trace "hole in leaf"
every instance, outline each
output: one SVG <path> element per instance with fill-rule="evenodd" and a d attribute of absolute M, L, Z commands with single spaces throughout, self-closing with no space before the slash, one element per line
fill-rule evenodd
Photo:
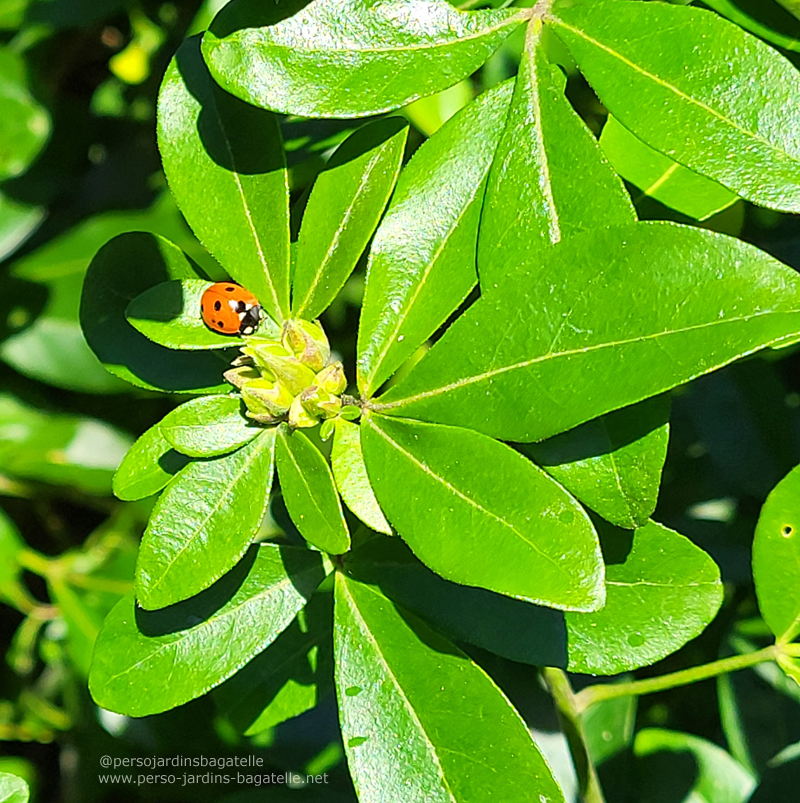
<path fill-rule="evenodd" d="M 782 529 L 782 533 L 784 537 L 788 537 L 787 538 L 791 536 L 793 532 L 793 528 L 789 525 L 784 525 Z"/>

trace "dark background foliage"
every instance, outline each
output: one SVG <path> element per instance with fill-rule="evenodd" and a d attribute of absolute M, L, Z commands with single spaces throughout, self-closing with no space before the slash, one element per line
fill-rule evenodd
<path fill-rule="evenodd" d="M 4 604 L 0 623 L 0 768 L 28 778 L 36 802 L 261 800 L 266 794 L 230 785 L 110 787 L 99 783 L 99 756 L 260 755 L 269 770 L 332 774 L 326 790 L 273 788 L 268 800 L 354 800 L 338 731 L 333 695 L 311 712 L 252 738 L 242 736 L 208 696 L 166 714 L 132 720 L 101 713 L 88 696 L 85 679 L 92 642 L 104 614 L 132 580 L 135 545 L 149 514 L 150 501 L 124 504 L 111 497 L 111 475 L 127 444 L 175 406 L 171 398 L 132 389 L 105 373 L 83 342 L 76 315 L 83 273 L 97 248 L 117 232 L 143 228 L 167 234 L 193 256 L 208 263 L 167 192 L 155 140 L 155 96 L 168 61 L 188 33 L 204 30 L 220 2 L 141 0 L 6 0 L 0 3 L 0 46 L 21 55 L 30 73 L 30 91 L 51 118 L 51 135 L 28 169 L 0 184 L 0 193 L 16 210 L 0 209 L 0 507 L 25 540 L 23 586 L 31 599 L 19 607 L 40 612 L 22 630 L 23 614 Z M 800 352 L 794 346 L 743 361 L 673 392 L 670 443 L 656 519 L 690 537 L 720 565 L 726 592 L 722 611 L 701 637 L 636 677 L 647 677 L 714 660 L 769 635 L 758 616 L 750 570 L 750 546 L 758 512 L 772 486 L 800 461 Z M 753 803 L 794 799 L 800 774 L 793 759 L 800 741 L 800 690 L 769 667 L 702 683 L 604 709 L 587 727 L 602 759 L 600 774 L 609 801 L 679 802 L 691 790 L 700 769 L 692 754 L 670 749 L 634 756 L 630 734 L 651 726 L 695 734 L 721 746 L 764 780 Z M 551 702 L 532 668 L 467 648 L 497 681 L 530 724 L 562 778 L 572 772 Z M 791 266 L 800 269 L 800 224 L 797 218 L 738 202 L 702 224 L 753 243 Z M 470 81 L 410 108 L 409 154 L 451 113 L 475 94 L 515 74 L 522 42 L 518 31 Z M 283 119 L 294 208 L 301 209 L 307 191 L 330 151 L 356 123 Z M 798 25 L 776 5 L 755 0 L 714 1 L 707 5 L 771 37 L 797 65 Z M 363 285 L 362 264 L 322 320 L 351 377 L 354 373 L 357 316 Z M 596 133 L 606 114 L 577 73 L 568 82 L 568 97 Z M 628 185 L 641 218 L 693 222 Z M 278 496 L 261 534 L 293 533 Z"/>

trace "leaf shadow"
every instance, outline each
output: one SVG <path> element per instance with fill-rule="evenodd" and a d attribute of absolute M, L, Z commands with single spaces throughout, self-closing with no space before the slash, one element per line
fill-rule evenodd
<path fill-rule="evenodd" d="M 145 610 L 137 605 L 135 609 L 136 626 L 141 633 L 148 637 L 162 637 L 191 629 L 206 621 L 232 600 L 245 581 L 257 557 L 258 547 L 252 546 L 235 566 L 207 589 L 188 599 L 158 610 Z"/>
<path fill-rule="evenodd" d="M 636 800 L 645 801 L 649 803 L 683 803 L 694 789 L 699 777 L 699 765 L 695 756 L 687 751 L 679 751 L 660 750 L 649 755 L 637 757 L 635 765 Z"/>
<path fill-rule="evenodd" d="M 448 638 L 473 645 L 514 661 L 528 664 L 566 668 L 568 657 L 566 624 L 563 612 L 515 599 L 484 589 L 460 585 L 440 577 L 420 562 L 399 538 L 376 537 L 357 550 L 346 565 L 346 569 L 356 580 L 377 586 L 385 596 L 423 619 Z"/>
<path fill-rule="evenodd" d="M 245 733 L 256 723 L 288 682 L 307 687 L 317 685 L 317 703 L 332 687 L 333 665 L 332 596 L 329 592 L 313 595 L 305 609 L 305 627 L 296 619 L 280 634 L 276 640 L 217 689 L 214 694 L 218 708 L 225 713 L 237 729 Z M 311 650 L 317 648 L 315 666 L 309 658 Z"/>
<path fill-rule="evenodd" d="M 230 359 L 225 351 L 177 351 L 155 343 L 136 330 L 125 317 L 125 310 L 132 299 L 154 286 L 174 278 L 161 247 L 162 243 L 156 235 L 144 232 L 132 232 L 115 237 L 96 254 L 87 271 L 80 311 L 80 321 L 86 340 L 100 361 L 107 365 L 123 367 L 141 381 L 167 391 L 187 392 L 224 384 L 222 374 Z M 190 261 L 191 266 L 196 272 L 196 266 Z"/>
<path fill-rule="evenodd" d="M 31 326 L 46 308 L 50 294 L 49 290 L 46 285 L 17 278 L 7 274 L 0 277 L 0 342 L 10 337 L 21 333 Z"/>
<path fill-rule="evenodd" d="M 670 403 L 668 393 L 612 412 L 589 421 L 575 428 L 537 443 L 515 444 L 516 448 L 544 468 L 583 461 L 608 455 L 614 451 L 627 447 L 644 438 L 665 424 L 669 418 Z"/>
<path fill-rule="evenodd" d="M 253 106 L 223 90 L 212 78 L 201 51 L 202 37 L 198 35 L 186 40 L 175 55 L 176 65 L 188 91 L 201 107 L 197 122 L 198 135 L 207 154 L 219 167 L 242 176 L 264 175 L 284 168 L 285 160 L 276 116 L 270 111 Z"/>

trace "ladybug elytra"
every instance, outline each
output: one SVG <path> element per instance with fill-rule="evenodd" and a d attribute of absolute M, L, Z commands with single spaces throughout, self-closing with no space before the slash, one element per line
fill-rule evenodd
<path fill-rule="evenodd" d="M 201 299 L 201 312 L 204 323 L 213 330 L 220 333 L 232 335 L 248 335 L 253 333 L 261 320 L 261 308 L 255 296 L 244 288 L 231 282 L 218 282 L 208 287 L 204 292 Z"/>

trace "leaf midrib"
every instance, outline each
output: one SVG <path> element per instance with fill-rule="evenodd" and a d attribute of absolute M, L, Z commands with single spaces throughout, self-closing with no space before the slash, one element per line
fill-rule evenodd
<path fill-rule="evenodd" d="M 398 451 L 422 470 L 426 474 L 483 514 L 495 520 L 508 529 L 521 540 L 529 545 L 538 553 L 555 567 L 559 574 L 566 575 L 569 579 L 569 574 L 549 555 L 545 552 L 533 541 L 528 538 L 512 524 L 486 508 L 478 502 L 467 496 L 427 466 L 418 460 L 368 418 L 367 423 Z"/>
<path fill-rule="evenodd" d="M 341 583 L 342 590 L 347 596 L 351 612 L 361 625 L 359 629 L 365 637 L 372 645 L 376 654 L 388 675 L 391 679 L 411 717 L 418 727 L 428 748 L 430 754 L 439 770 L 443 785 L 453 803 L 459 803 L 452 790 L 446 776 L 437 751 L 415 709 L 406 695 L 397 677 L 386 659 L 355 601 L 346 582 Z M 383 601 L 382 597 L 367 586 L 362 586 L 366 589 Z"/>
<path fill-rule="evenodd" d="M 373 403 L 370 408 L 377 413 L 409 404 L 498 376 L 508 372 L 529 367 L 540 362 L 619 347 L 717 326 L 745 322 L 769 315 L 783 314 L 788 315 L 796 315 L 800 310 L 793 309 L 783 311 L 769 310 L 746 315 L 708 321 L 703 323 L 660 332 L 586 346 L 581 348 L 569 349 L 559 352 L 552 352 L 487 371 L 481 374 L 465 377 L 454 382 L 407 397 L 383 403 Z M 783 335 L 779 340 L 791 335 Z"/>
<path fill-rule="evenodd" d="M 384 152 L 384 148 L 379 148 L 378 151 L 368 163 L 363 172 L 358 186 L 335 232 L 331 242 L 321 262 L 312 282 L 306 291 L 302 300 L 295 313 L 299 317 L 314 299 L 314 294 L 322 279 L 325 269 L 338 245 L 342 235 L 350 220 L 353 211 L 361 199 L 360 195 L 369 180 L 376 165 L 380 162 Z"/>
<path fill-rule="evenodd" d="M 261 455 L 264 448 L 268 448 L 268 436 L 261 445 L 251 443 L 241 448 L 247 448 L 252 444 L 253 452 L 225 485 L 223 493 L 219 495 L 217 504 L 212 507 L 193 530 L 191 535 L 185 539 L 183 546 L 178 550 L 164 568 L 160 576 L 150 587 L 148 596 L 152 595 L 169 573 L 173 565 L 194 542 L 199 532 L 204 530 L 210 519 L 224 506 L 223 502 L 227 499 L 231 491 L 251 466 Z"/>

